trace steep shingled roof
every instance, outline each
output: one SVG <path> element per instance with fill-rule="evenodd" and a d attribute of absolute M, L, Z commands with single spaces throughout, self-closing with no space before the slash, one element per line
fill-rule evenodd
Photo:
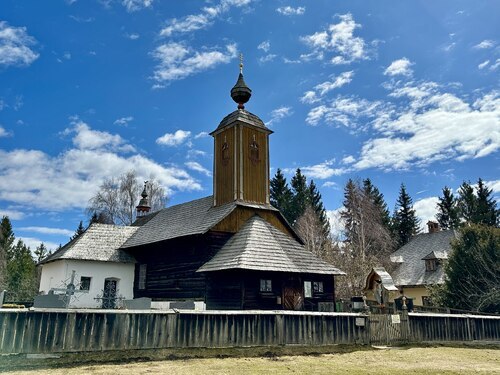
<path fill-rule="evenodd" d="M 119 249 L 125 241 L 137 231 L 140 227 L 121 226 L 93 223 L 86 231 L 49 256 L 42 260 L 40 264 L 48 263 L 54 261 L 62 259 L 84 260 L 88 260 L 112 262 L 135 263 L 135 259 L 130 255 Z"/>
<path fill-rule="evenodd" d="M 237 201 L 214 207 L 213 204 L 213 195 L 162 209 L 149 218 L 145 222 L 141 222 L 142 226 L 130 239 L 123 244 L 122 248 L 128 248 L 190 235 L 204 234 L 228 215 L 238 206 L 252 207 L 279 212 L 277 209 L 269 205 L 255 205 Z"/>
<path fill-rule="evenodd" d="M 446 230 L 437 232 L 420 234 L 411 239 L 410 242 L 399 249 L 391 255 L 391 261 L 398 263 L 396 268 L 392 275 L 395 285 L 400 286 L 412 286 L 423 285 L 440 284 L 444 282 L 444 273 L 443 266 L 439 265 L 434 271 L 426 271 L 425 262 L 424 258 L 431 253 L 439 254 L 440 258 L 444 258 L 444 254 L 448 254 L 451 250 L 451 241 L 457 238 L 457 233 L 453 230 Z"/>
<path fill-rule="evenodd" d="M 254 215 L 242 227 L 218 252 L 212 259 L 199 268 L 197 272 L 205 272 L 232 269 L 244 269 L 253 270 L 321 274 L 344 275 L 345 273 L 316 257 L 296 240 L 277 229 L 258 215 Z"/>
<path fill-rule="evenodd" d="M 267 128 L 261 119 L 257 116 L 243 109 L 239 109 L 227 115 L 220 123 L 215 131 L 219 130 L 237 121 L 238 121 L 260 128 L 264 129 L 271 133 L 274 133 Z"/>

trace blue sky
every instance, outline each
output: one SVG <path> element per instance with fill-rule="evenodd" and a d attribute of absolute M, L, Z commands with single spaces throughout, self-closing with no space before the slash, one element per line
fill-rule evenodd
<path fill-rule="evenodd" d="M 228 93 L 237 78 L 239 52 L 244 53 L 244 77 L 254 93 L 246 109 L 260 116 L 275 133 L 271 137 L 271 174 L 281 167 L 290 176 L 298 166 L 317 183 L 333 220 L 342 201 L 342 188 L 348 178 L 371 178 L 393 209 L 401 182 L 406 184 L 419 215 L 425 221 L 434 215 L 436 199 L 445 185 L 455 189 L 465 180 L 476 181 L 481 176 L 499 197 L 500 100 L 499 95 L 500 51 L 498 17 L 500 5 L 497 1 L 300 1 L 226 0 L 200 1 L 118 0 L 3 1 L 0 16 L 0 213 L 11 217 L 16 234 L 33 247 L 42 240 L 50 247 L 66 242 L 81 220 L 87 221 L 83 209 L 104 178 L 116 176 L 134 168 L 144 180 L 152 175 L 167 189 L 171 205 L 212 194 L 212 139 L 206 134 L 216 128 L 221 119 L 236 108 Z"/>

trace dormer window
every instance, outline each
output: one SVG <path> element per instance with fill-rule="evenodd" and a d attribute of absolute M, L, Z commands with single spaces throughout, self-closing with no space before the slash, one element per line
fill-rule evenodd
<path fill-rule="evenodd" d="M 425 261 L 426 271 L 434 271 L 438 268 L 437 267 L 438 264 L 436 259 L 426 259 Z"/>

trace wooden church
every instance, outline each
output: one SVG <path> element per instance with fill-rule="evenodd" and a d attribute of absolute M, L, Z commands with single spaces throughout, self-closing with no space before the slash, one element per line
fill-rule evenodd
<path fill-rule="evenodd" d="M 206 309 L 273 309 L 334 311 L 335 277 L 345 273 L 318 258 L 304 247 L 302 240 L 278 210 L 270 205 L 269 138 L 271 132 L 260 118 L 246 110 L 244 104 L 251 98 L 251 91 L 244 81 L 241 64 L 237 84 L 231 89 L 231 97 L 238 105 L 237 110 L 226 116 L 211 134 L 214 139 L 213 195 L 174 206 L 149 214 L 147 196 L 143 196 L 138 208 L 139 217 L 134 225 L 140 228 L 120 247 L 136 259 L 134 290 L 134 298 L 150 297 L 154 303 L 184 301 L 194 302 Z"/>

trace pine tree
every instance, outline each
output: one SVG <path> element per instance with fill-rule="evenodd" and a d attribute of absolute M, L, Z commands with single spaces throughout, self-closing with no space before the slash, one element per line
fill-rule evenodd
<path fill-rule="evenodd" d="M 49 252 L 43 242 L 35 249 L 34 253 L 36 257 L 35 259 L 37 264 L 38 263 L 44 259 L 45 257 L 49 255 Z"/>
<path fill-rule="evenodd" d="M 495 199 L 491 196 L 492 190 L 485 185 L 483 180 L 480 177 L 478 181 L 477 192 L 476 209 L 473 218 L 473 222 L 477 224 L 481 224 L 489 226 L 497 226 L 498 222 L 498 211 L 496 208 L 497 204 Z"/>
<path fill-rule="evenodd" d="M 11 301 L 31 301 L 37 293 L 37 276 L 35 266 L 35 262 L 31 254 L 30 248 L 26 246 L 22 240 L 18 240 L 15 246 L 13 246 L 12 255 L 7 265 L 7 288 Z"/>
<path fill-rule="evenodd" d="M 475 196 L 473 187 L 469 183 L 464 181 L 458 190 L 458 207 L 460 220 L 465 223 L 469 225 L 474 222 L 476 213 L 477 201 L 477 197 Z"/>
<path fill-rule="evenodd" d="M 293 196 L 285 177 L 280 169 L 278 169 L 275 176 L 271 179 L 270 184 L 270 201 L 273 206 L 279 210 L 284 215 L 288 222 L 293 223 L 292 208 L 292 200 Z"/>
<path fill-rule="evenodd" d="M 84 229 L 83 223 L 84 222 L 80 221 L 78 226 L 76 230 L 74 235 L 69 239 L 72 240 L 76 238 L 80 235 L 84 233 L 85 231 L 85 227 Z M 94 215 L 96 215 L 96 213 L 94 213 L 91 220 L 95 219 L 94 218 Z"/>
<path fill-rule="evenodd" d="M 419 232 L 420 220 L 417 218 L 416 213 L 413 207 L 413 203 L 411 198 L 407 192 L 404 184 L 402 184 L 400 190 L 399 196 L 396 205 L 395 211 L 393 217 L 393 229 L 398 246 L 400 247 L 409 242 L 411 238 Z"/>
<path fill-rule="evenodd" d="M 291 180 L 291 186 L 293 195 L 292 202 L 291 216 L 293 220 L 291 221 L 292 225 L 305 211 L 306 207 L 310 204 L 309 199 L 309 190 L 307 184 L 306 177 L 302 174 L 300 169 L 298 168 L 295 174 Z"/>
<path fill-rule="evenodd" d="M 442 191 L 444 196 L 438 197 L 438 201 L 437 205 L 438 209 L 438 213 L 436 214 L 436 218 L 441 228 L 445 230 L 450 229 L 456 229 L 460 226 L 459 214 L 457 205 L 457 201 L 454 196 L 452 192 L 449 188 L 445 186 Z"/>

